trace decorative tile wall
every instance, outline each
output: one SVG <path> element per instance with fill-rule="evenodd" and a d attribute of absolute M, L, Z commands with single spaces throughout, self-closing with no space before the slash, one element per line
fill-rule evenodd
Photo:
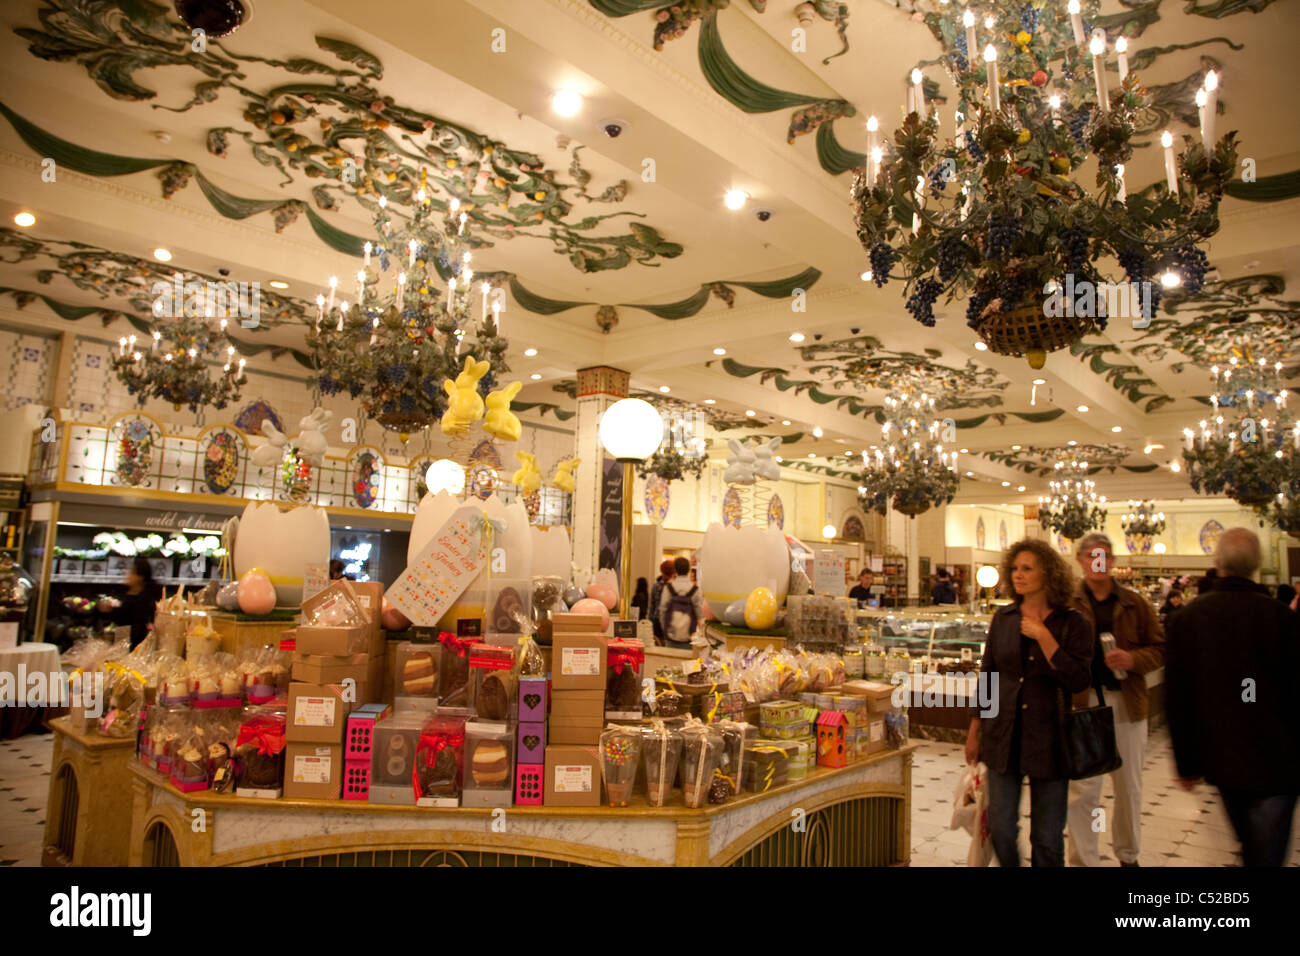
<path fill-rule="evenodd" d="M 0 361 L 5 363 L 4 381 L 0 385 L 0 401 L 6 411 L 29 404 L 49 405 L 53 397 L 55 371 L 57 364 L 58 340 L 15 330 L 0 329 Z"/>

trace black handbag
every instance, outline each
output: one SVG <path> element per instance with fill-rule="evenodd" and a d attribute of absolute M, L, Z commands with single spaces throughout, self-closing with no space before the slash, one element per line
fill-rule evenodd
<path fill-rule="evenodd" d="M 1061 704 L 1060 712 L 1067 776 L 1073 781 L 1113 772 L 1123 764 L 1118 752 L 1115 734 L 1113 708 L 1105 705 L 1100 680 L 1094 686 L 1099 706 L 1076 710 L 1072 709 L 1063 689 L 1058 688 Z"/>

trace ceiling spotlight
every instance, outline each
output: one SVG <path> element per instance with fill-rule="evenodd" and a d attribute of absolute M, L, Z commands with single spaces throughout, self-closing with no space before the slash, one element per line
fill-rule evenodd
<path fill-rule="evenodd" d="M 871 281 L 873 277 L 873 274 L 871 270 L 867 270 L 860 274 L 860 279 L 863 281 Z"/>
<path fill-rule="evenodd" d="M 1164 446 L 1160 444 L 1150 443 L 1144 446 L 1143 453 L 1149 455 L 1154 450 L 1158 448 L 1163 448 Z"/>
<path fill-rule="evenodd" d="M 1017 491 L 1019 492 L 1023 492 L 1026 490 L 1026 486 L 1020 485 L 1021 486 L 1017 486 Z"/>
<path fill-rule="evenodd" d="M 727 349 L 720 347 L 712 349 L 715 356 L 722 356 L 727 354 Z"/>
<path fill-rule="evenodd" d="M 813 437 L 819 438 L 823 437 L 824 432 L 822 428 L 818 427 L 814 427 L 812 430 Z"/>
<path fill-rule="evenodd" d="M 1000 483 L 1004 487 L 1008 487 L 1010 486 L 1010 482 L 1005 480 L 1004 480 Z"/>
<path fill-rule="evenodd" d="M 1112 433 L 1118 433 L 1122 432 L 1122 426 L 1116 425 L 1111 428 Z"/>
<path fill-rule="evenodd" d="M 35 224 L 35 216 L 29 212 L 20 212 L 13 217 L 13 221 L 20 227 L 29 227 Z"/>
<path fill-rule="evenodd" d="M 164 248 L 160 247 L 155 249 L 153 253 L 156 259 L 163 262 L 171 261 L 172 257 L 172 253 Z"/>
<path fill-rule="evenodd" d="M 815 453 L 809 452 L 811 453 L 808 453 L 807 457 L 811 459 L 816 457 Z"/>
<path fill-rule="evenodd" d="M 805 341 L 805 335 L 801 332 L 794 332 L 789 337 L 789 341 L 799 343 Z"/>
<path fill-rule="evenodd" d="M 1012 450 L 1015 451 L 1021 450 L 1022 446 L 1019 444 L 1013 444 L 1011 447 Z"/>
<path fill-rule="evenodd" d="M 982 341 L 978 341 L 974 344 L 974 348 L 978 351 L 986 351 L 988 347 L 987 344 Z"/>
<path fill-rule="evenodd" d="M 534 357 L 538 354 L 538 350 L 535 348 L 529 348 L 524 350 L 524 355 L 527 357 Z"/>
<path fill-rule="evenodd" d="M 1042 385 L 1046 384 L 1046 380 L 1042 378 L 1036 378 L 1032 380 L 1032 384 L 1037 385 Z"/>
<path fill-rule="evenodd" d="M 1176 461 L 1171 461 L 1169 465 L 1172 472 L 1177 473 L 1181 471 L 1181 465 Z"/>
<path fill-rule="evenodd" d="M 1081 413 L 1086 413 L 1090 411 L 1089 407 L 1085 404 L 1081 404 L 1077 406 L 1077 411 Z"/>
<path fill-rule="evenodd" d="M 273 288 L 282 290 L 289 288 L 289 283 L 279 280 L 270 280 L 269 285 Z"/>
<path fill-rule="evenodd" d="M 1161 285 L 1165 288 L 1175 288 L 1181 284 L 1181 277 L 1176 273 L 1172 271 L 1167 271 L 1160 276 Z"/>
<path fill-rule="evenodd" d="M 703 400 L 704 404 L 709 405 L 716 404 L 716 400 L 711 398 Z"/>
<path fill-rule="evenodd" d="M 967 477 L 974 477 L 974 473 L 970 471 L 969 471 L 965 473 Z"/>
<path fill-rule="evenodd" d="M 574 90 L 566 89 L 561 89 L 554 94 L 552 100 L 552 109 L 562 117 L 574 117 L 581 109 L 583 102 L 581 94 Z"/>
<path fill-rule="evenodd" d="M 727 209 L 734 211 L 743 208 L 748 198 L 748 194 L 742 190 L 736 189 L 728 190 L 724 197 L 724 204 Z"/>
<path fill-rule="evenodd" d="M 662 385 L 658 388 L 660 392 L 665 394 L 670 392 L 670 387 L 666 385 Z"/>
<path fill-rule="evenodd" d="M 757 414 L 754 410 L 750 409 L 745 411 L 745 415 L 748 417 L 753 417 Z"/>
<path fill-rule="evenodd" d="M 969 449 L 967 448 L 961 448 L 960 451 L 961 454 L 969 454 Z"/>
<path fill-rule="evenodd" d="M 1071 440 L 1067 442 L 1067 446 L 1073 447 L 1077 445 L 1079 443 L 1075 440 Z"/>
<path fill-rule="evenodd" d="M 530 377 L 534 381 L 542 379 L 541 373 L 533 373 Z"/>

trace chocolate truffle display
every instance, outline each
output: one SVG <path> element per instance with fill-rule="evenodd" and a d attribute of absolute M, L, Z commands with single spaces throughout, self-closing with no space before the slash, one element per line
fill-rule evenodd
<path fill-rule="evenodd" d="M 642 760 L 645 771 L 648 800 L 651 806 L 664 806 L 673 786 L 682 752 L 683 739 L 680 731 L 667 727 L 662 720 L 656 719 L 645 733 L 642 745 Z"/>
<path fill-rule="evenodd" d="M 601 768 L 606 790 L 608 805 L 612 807 L 627 806 L 637 777 L 641 754 L 643 733 L 639 727 L 626 727 L 612 726 L 601 734 L 600 743 Z"/>

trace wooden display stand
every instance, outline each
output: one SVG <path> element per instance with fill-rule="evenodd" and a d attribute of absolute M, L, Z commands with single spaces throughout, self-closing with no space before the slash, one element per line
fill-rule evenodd
<path fill-rule="evenodd" d="M 47 805 L 42 866 L 123 866 L 127 864 L 131 822 L 131 778 L 128 768 L 135 764 L 136 740 L 104 737 L 95 733 L 85 734 L 73 729 L 68 717 L 51 720 L 48 724 L 54 732 L 54 745 Z"/>
<path fill-rule="evenodd" d="M 246 651 L 259 649 L 267 645 L 278 648 L 283 632 L 296 626 L 294 620 L 241 620 L 239 616 L 231 613 L 213 612 L 210 616 L 213 629 L 220 637 L 220 651 L 235 655 L 238 659 Z"/>
<path fill-rule="evenodd" d="M 506 826 L 493 825 L 501 813 L 490 808 L 433 809 L 323 800 L 261 800 L 200 791 L 185 795 L 145 767 L 133 764 L 130 865 L 453 866 L 603 865 L 608 866 L 901 866 L 910 860 L 911 765 L 914 746 L 874 754 L 841 768 L 811 770 L 806 778 L 759 794 L 743 793 L 721 805 L 687 809 L 679 792 L 668 807 L 651 808 L 639 797 L 624 808 L 509 807 L 504 810 Z M 207 822 L 197 833 L 191 822 L 198 817 Z"/>

